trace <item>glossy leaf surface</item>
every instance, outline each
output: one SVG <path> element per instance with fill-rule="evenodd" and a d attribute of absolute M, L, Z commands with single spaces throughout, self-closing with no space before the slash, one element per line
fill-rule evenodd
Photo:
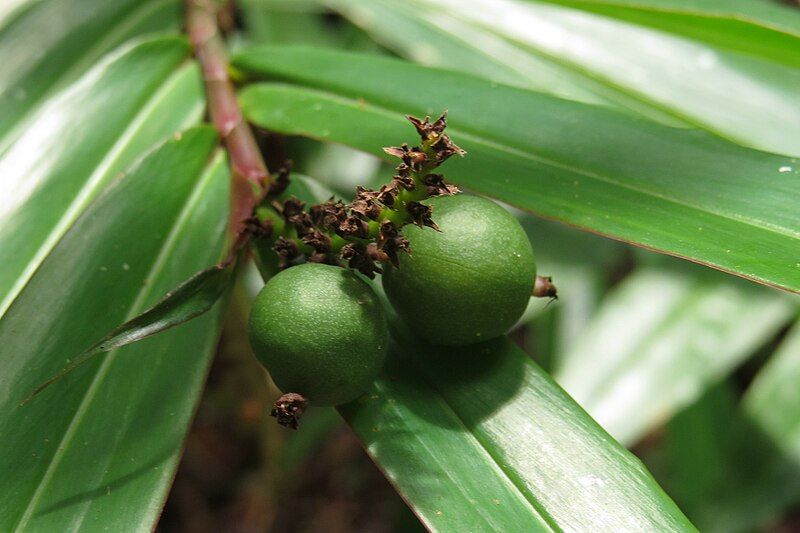
<path fill-rule="evenodd" d="M 12 137 L 26 128 L 19 124 L 55 90 L 79 77 L 104 55 L 129 39 L 181 28 L 180 4 L 175 0 L 105 0 L 101 2 L 87 2 L 83 0 L 22 0 L 18 2 L 6 1 L 0 8 L 0 56 L 3 60 L 3 68 L 0 72 L 0 145 L 4 145 L 6 137 Z"/>
<path fill-rule="evenodd" d="M 673 414 L 697 400 L 710 385 L 720 380 L 771 338 L 791 319 L 800 302 L 788 295 L 710 273 L 706 276 L 674 266 L 667 268 L 643 268 L 628 277 L 608 295 L 595 316 L 562 359 L 554 377 L 607 431 L 624 444 L 633 445 L 648 432 L 669 419 Z"/>
<path fill-rule="evenodd" d="M 577 100 L 614 106 L 669 124 L 683 125 L 692 124 L 733 140 L 765 150 L 800 155 L 800 146 L 793 137 L 798 131 L 800 100 L 795 88 L 800 82 L 800 72 L 796 65 L 779 64 L 752 55 L 728 50 L 707 42 L 699 42 L 611 18 L 539 2 L 519 0 L 408 0 L 381 0 L 367 4 L 353 0 L 328 0 L 325 4 L 335 8 L 398 53 L 423 64 L 473 73 L 494 81 L 513 84 Z M 762 41 L 752 42 L 741 38 L 739 48 L 757 49 Z"/>
<path fill-rule="evenodd" d="M 518 0 L 414 0 L 422 9 L 448 13 L 462 20 L 493 31 L 530 49 L 533 53 L 547 57 L 588 75 L 656 109 L 740 143 L 762 149 L 796 156 L 800 154 L 800 93 L 795 89 L 800 83 L 800 69 L 768 61 L 620 21 L 554 5 Z"/>
<path fill-rule="evenodd" d="M 466 158 L 448 161 L 444 170 L 453 182 L 535 213 L 615 238 L 696 261 L 761 282 L 800 292 L 800 268 L 796 251 L 800 242 L 800 169 L 795 159 L 742 148 L 701 132 L 670 128 L 602 109 L 505 86 L 456 73 L 424 68 L 393 60 L 336 52 L 289 47 L 285 48 L 256 48 L 237 57 L 236 65 L 251 75 L 283 79 L 292 84 L 259 84 L 247 88 L 240 98 L 246 114 L 256 123 L 279 131 L 347 144 L 375 154 L 381 147 L 414 140 L 413 130 L 402 117 L 403 113 L 423 115 L 449 108 L 451 137 L 470 153 Z M 421 91 L 419 87 L 436 87 L 436 91 Z"/>
<path fill-rule="evenodd" d="M 203 108 L 202 89 L 196 67 L 186 62 L 189 51 L 186 42 L 177 38 L 165 38 L 146 42 L 114 53 L 36 111 L 25 123 L 25 131 L 0 153 L 0 317 L 4 313 L 58 240 L 97 194 L 117 175 L 153 145 L 199 119 Z"/>
<path fill-rule="evenodd" d="M 779 62 L 795 67 L 800 67 L 800 13 L 790 7 L 776 2 L 741 0 L 541 0 L 548 3 L 558 4 L 628 21 L 715 44 L 722 47 Z"/>
<path fill-rule="evenodd" d="M 220 259 L 227 215 L 227 171 L 222 157 L 210 162 L 218 138 L 210 128 L 192 129 L 157 149 L 95 201 L 51 251 L 0 322 L 3 369 L 0 380 L 0 431 L 4 436 L 4 453 L 0 455 L 0 477 L 15 480 L 0 496 L 0 530 L 150 530 L 154 525 L 172 479 L 186 430 L 198 399 L 216 340 L 218 312 L 211 313 L 179 327 L 93 360 L 48 388 L 23 407 L 18 404 L 33 388 L 63 367 L 67 360 L 110 330 L 143 311 L 182 280 Z"/>
<path fill-rule="evenodd" d="M 692 526 L 653 480 L 641 463 L 607 434 L 539 368 L 506 338 L 450 351 L 424 347 L 404 338 L 394 351 L 386 377 L 378 380 L 364 397 L 340 409 L 372 457 L 429 529 L 455 531 L 558 531 L 573 530 L 610 531 L 629 530 L 692 531 Z"/>

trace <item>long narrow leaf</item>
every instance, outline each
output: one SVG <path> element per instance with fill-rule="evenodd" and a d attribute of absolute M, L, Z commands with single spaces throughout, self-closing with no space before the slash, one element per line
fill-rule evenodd
<path fill-rule="evenodd" d="M 573 346 L 560 360 L 561 364 L 555 375 L 559 383 L 608 431 L 624 444 L 631 445 L 673 414 L 698 399 L 709 385 L 722 379 L 772 337 L 789 321 L 797 309 L 797 298 L 716 275 L 704 276 L 672 266 L 668 268 L 644 268 L 630 276 L 608 296 L 590 324 Z"/>
<path fill-rule="evenodd" d="M 186 63 L 189 50 L 185 41 L 177 38 L 163 38 L 142 43 L 114 53 L 72 85 L 42 105 L 25 123 L 25 131 L 0 154 L 0 317 L 4 313 L 60 238 L 103 187 L 152 146 L 199 119 L 203 109 L 202 90 L 196 68 Z"/>
<path fill-rule="evenodd" d="M 395 60 L 303 48 L 255 48 L 237 57 L 235 65 L 252 75 L 289 80 L 292 84 L 261 84 L 248 87 L 240 97 L 247 116 L 256 123 L 282 132 L 344 143 L 370 152 L 411 139 L 401 113 L 423 114 L 450 108 L 450 134 L 470 155 L 447 164 L 448 175 L 459 184 L 543 216 L 560 220 L 599 233 L 703 263 L 741 276 L 794 291 L 800 291 L 800 271 L 796 251 L 800 242 L 800 168 L 795 160 L 739 147 L 700 132 L 674 129 L 602 109 L 505 86 L 456 73 L 418 67 Z"/>
<path fill-rule="evenodd" d="M 445 350 L 417 345 L 405 337 L 393 352 L 394 361 L 385 378 L 378 380 L 363 398 L 340 409 L 378 465 L 429 529 L 461 531 L 610 531 L 633 530 L 692 531 L 692 526 L 653 480 L 639 461 L 611 438 L 521 351 L 505 338 L 466 348 Z"/>
<path fill-rule="evenodd" d="M 96 356 L 138 341 L 184 323 L 209 311 L 230 286 L 235 265 L 231 262 L 210 267 L 190 277 L 165 295 L 151 307 L 112 330 L 100 340 L 71 360 L 68 365 L 35 389 L 22 403 L 25 404 L 47 387 Z"/>
<path fill-rule="evenodd" d="M 173 477 L 188 424 L 198 400 L 218 332 L 219 312 L 212 312 L 179 327 L 92 360 L 21 407 L 18 403 L 36 386 L 62 368 L 67 360 L 121 323 L 140 314 L 185 277 L 220 259 L 227 220 L 227 169 L 223 158 L 211 159 L 218 139 L 210 127 L 187 131 L 157 149 L 93 203 L 45 259 L 0 322 L 0 433 L 4 438 L 0 464 L 0 477 L 13 481 L 13 489 L 0 492 L 0 531 L 105 529 L 125 531 L 152 529 Z"/>

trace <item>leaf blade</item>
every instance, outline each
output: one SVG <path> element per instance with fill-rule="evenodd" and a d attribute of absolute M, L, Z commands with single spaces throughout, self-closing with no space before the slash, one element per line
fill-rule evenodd
<path fill-rule="evenodd" d="M 82 217 L 54 249 L 0 323 L 5 354 L 1 402 L 5 407 L 0 425 L 12 434 L 9 451 L 0 462 L 0 471 L 15 478 L 16 490 L 3 495 L 2 508 L 15 511 L 2 516 L 3 528 L 78 528 L 95 522 L 122 529 L 150 528 L 158 515 L 177 463 L 183 437 L 200 391 L 218 329 L 218 313 L 211 314 L 176 329 L 116 351 L 100 361 L 89 363 L 21 408 L 12 407 L 27 387 L 63 365 L 63 359 L 144 307 L 190 273 L 220 257 L 226 221 L 227 173 L 222 158 L 206 166 L 216 144 L 216 134 L 208 127 L 185 132 L 180 140 L 169 141 L 141 162 L 131 174 L 106 192 Z M 168 386 L 180 379 L 181 387 Z"/>
<path fill-rule="evenodd" d="M 203 106 L 202 91 L 196 67 L 185 63 L 188 51 L 185 41 L 175 38 L 163 38 L 142 43 L 112 55 L 81 79 L 44 105 L 26 125 L 27 130 L 0 154 L 0 190 L 3 194 L 0 209 L 0 315 L 5 312 L 49 251 L 86 206 L 116 175 L 153 145 L 198 120 Z M 76 129 L 84 133 L 76 137 L 73 133 Z"/>
<path fill-rule="evenodd" d="M 255 49 L 237 58 L 237 66 L 255 75 L 269 75 L 293 84 L 256 84 L 242 91 L 241 102 L 248 118 L 261 125 L 287 133 L 343 143 L 375 154 L 381 146 L 398 144 L 411 137 L 400 114 L 424 114 L 450 107 L 451 136 L 470 153 L 466 158 L 448 162 L 448 172 L 455 182 L 547 218 L 569 223 L 580 228 L 701 263 L 759 282 L 800 292 L 800 269 L 795 252 L 800 231 L 800 220 L 793 205 L 800 201 L 795 159 L 744 149 L 699 132 L 673 129 L 612 112 L 499 85 L 460 74 L 419 67 L 396 61 L 341 53 L 288 47 Z M 435 92 L 419 94 L 418 86 L 437 87 Z M 769 250 L 767 262 L 755 250 Z"/>
<path fill-rule="evenodd" d="M 490 527 L 508 530 L 535 528 L 554 531 L 576 529 L 600 531 L 655 524 L 664 530 L 689 531 L 694 529 L 636 459 L 612 440 L 523 353 L 505 338 L 449 352 L 420 345 L 405 337 L 400 343 L 400 359 L 363 399 L 339 409 L 365 443 L 367 450 L 430 529 L 466 529 L 479 527 L 480 513 L 487 513 Z M 442 450 L 438 460 L 461 465 L 443 473 L 441 464 L 430 464 L 424 449 Z"/>

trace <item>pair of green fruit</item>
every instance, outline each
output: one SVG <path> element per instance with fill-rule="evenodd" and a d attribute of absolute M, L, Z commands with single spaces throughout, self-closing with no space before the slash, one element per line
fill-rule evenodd
<path fill-rule="evenodd" d="M 410 329 L 433 344 L 464 345 L 490 339 L 506 332 L 521 316 L 533 291 L 536 269 L 531 245 L 518 221 L 501 207 L 485 198 L 463 195 L 437 197 L 427 201 L 441 232 L 410 225 L 402 230 L 410 243 L 411 253 L 401 255 L 399 268 L 388 267 L 381 280 L 389 301 Z M 289 268 L 269 280 L 256 299 L 250 316 L 250 339 L 255 353 L 282 391 L 302 394 L 312 405 L 337 405 L 353 400 L 362 394 L 379 373 L 388 349 L 389 337 L 386 316 L 378 297 L 368 283 L 349 270 L 329 265 L 307 263 Z"/>

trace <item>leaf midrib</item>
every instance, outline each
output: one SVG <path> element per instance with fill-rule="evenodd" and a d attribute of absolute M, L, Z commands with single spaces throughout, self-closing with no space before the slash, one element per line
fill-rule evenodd
<path fill-rule="evenodd" d="M 35 272 L 60 239 L 97 194 L 98 190 L 106 183 L 108 170 L 114 165 L 129 143 L 146 124 L 146 120 L 161 101 L 167 97 L 174 86 L 179 82 L 184 71 L 191 67 L 191 62 L 186 61 L 161 83 L 159 87 L 139 110 L 96 167 L 83 185 L 77 192 L 58 220 L 15 281 L 6 295 L 0 302 L 0 320 L 19 295 Z M 198 110 L 203 106 L 202 102 L 198 101 Z"/>
<path fill-rule="evenodd" d="M 169 259 L 169 255 L 178 243 L 180 234 L 193 212 L 194 208 L 203 196 L 203 192 L 213 180 L 218 155 L 209 162 L 191 194 L 175 219 L 175 223 L 163 243 L 148 273 L 144 279 L 143 287 L 131 305 L 123 323 L 133 318 L 142 310 L 147 300 L 151 297 L 154 285 L 151 281 L 158 277 Z M 40 482 L 14 531 L 21 532 L 30 520 L 39 500 L 47 487 L 55 471 L 58 467 L 96 393 L 110 369 L 121 348 L 117 348 L 107 353 L 85 393 L 44 473 Z"/>
<path fill-rule="evenodd" d="M 533 496 L 528 494 L 518 483 L 499 459 L 490 449 L 487 444 L 470 430 L 464 419 L 435 384 L 425 376 L 423 372 L 418 370 L 415 375 L 419 376 L 421 380 L 427 384 L 430 389 L 436 391 L 444 406 L 455 418 L 465 433 L 469 435 L 478 445 L 489 456 L 496 466 L 503 474 L 508 483 L 513 486 L 522 498 L 530 504 L 533 509 L 548 526 L 555 532 L 562 532 L 563 530 L 558 524 L 554 517 L 547 511 L 546 507 Z M 412 361 L 412 365 L 417 366 L 416 362 Z"/>

